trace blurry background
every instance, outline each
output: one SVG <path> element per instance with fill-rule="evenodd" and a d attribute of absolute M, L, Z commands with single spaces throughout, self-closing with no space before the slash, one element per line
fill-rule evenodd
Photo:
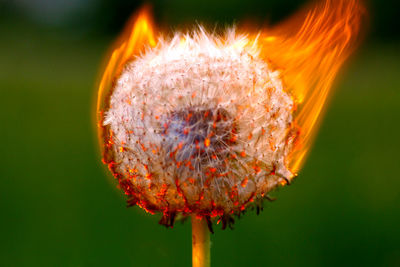
<path fill-rule="evenodd" d="M 0 266 L 191 266 L 191 244 L 190 223 L 179 223 L 171 230 L 157 224 L 159 216 L 151 216 L 137 208 L 126 208 L 124 197 L 104 171 L 97 150 L 91 115 L 95 87 L 103 57 L 130 15 L 142 5 L 142 1 L 106 0 L 0 0 L 0 156 Z M 400 266 L 400 110 L 400 1 L 370 0 L 370 28 L 366 40 L 341 76 L 314 146 L 303 169 L 293 185 L 273 193 L 279 200 L 265 204 L 265 209 L 258 217 L 251 211 L 235 223 L 235 230 L 216 231 L 212 238 L 212 266 Z M 223 25 L 249 18 L 258 23 L 274 23 L 288 16 L 307 1 L 303 0 L 217 0 L 153 0 L 156 22 L 167 30 L 204 21 L 210 25 Z"/>

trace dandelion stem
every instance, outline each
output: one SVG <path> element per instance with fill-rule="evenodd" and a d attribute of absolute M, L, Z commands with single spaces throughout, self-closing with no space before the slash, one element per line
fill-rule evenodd
<path fill-rule="evenodd" d="M 192 223 L 192 267 L 210 267 L 210 235 L 206 220 L 204 219 L 197 219 L 195 215 L 192 215 L 191 221 Z"/>

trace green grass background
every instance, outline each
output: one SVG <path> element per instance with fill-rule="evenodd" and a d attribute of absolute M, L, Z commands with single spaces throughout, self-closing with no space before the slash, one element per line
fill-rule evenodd
<path fill-rule="evenodd" d="M 190 223 L 176 223 L 174 229 L 167 229 L 157 224 L 159 216 L 152 216 L 137 208 L 125 208 L 125 199 L 102 166 L 97 149 L 91 116 L 92 104 L 99 67 L 110 43 L 106 38 L 85 39 L 45 32 L 26 25 L 4 24 L 0 26 L 0 148 L 0 266 L 191 266 L 191 242 Z M 254 212 L 249 212 L 235 223 L 235 229 L 222 231 L 216 226 L 216 232 L 212 237 L 212 266 L 400 266 L 400 124 L 400 42 L 366 42 L 354 57 L 340 77 L 314 145 L 304 167 L 293 184 L 274 193 L 278 200 L 272 203 L 265 203 L 264 211 L 257 217 Z"/>

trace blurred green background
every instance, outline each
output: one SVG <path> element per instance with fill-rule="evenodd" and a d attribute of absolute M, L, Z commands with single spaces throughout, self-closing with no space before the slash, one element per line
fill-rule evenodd
<path fill-rule="evenodd" d="M 0 141 L 0 266 L 191 266 L 191 244 L 190 223 L 179 223 L 171 230 L 157 224 L 159 216 L 152 216 L 137 208 L 126 208 L 124 197 L 102 167 L 96 145 L 91 112 L 99 69 L 108 48 L 131 13 L 143 4 L 139 1 L 71 0 L 14 0 L 0 3 Z M 279 200 L 265 204 L 264 212 L 257 216 L 251 211 L 237 221 L 234 230 L 221 231 L 218 225 L 212 239 L 212 266 L 400 266 L 400 110 L 400 46 L 399 1 L 369 1 L 370 24 L 366 40 L 354 56 L 341 76 L 311 153 L 301 173 L 293 184 L 273 193 Z M 157 23 L 168 29 L 204 21 L 210 25 L 224 25 L 249 17 L 259 24 L 277 22 L 290 14 L 307 1 L 251 0 L 192 0 L 154 0 L 153 5 Z"/>

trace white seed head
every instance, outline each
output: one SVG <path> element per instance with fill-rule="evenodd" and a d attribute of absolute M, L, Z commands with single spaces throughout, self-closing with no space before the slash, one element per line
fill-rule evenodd
<path fill-rule="evenodd" d="M 295 129 L 292 116 L 294 102 L 285 91 L 278 71 L 274 71 L 260 56 L 257 40 L 251 40 L 230 30 L 222 38 L 200 29 L 188 35 L 177 34 L 170 40 L 160 40 L 155 48 L 150 49 L 127 64 L 116 82 L 110 97 L 109 109 L 105 112 L 103 124 L 112 134 L 113 171 L 121 176 L 125 190 L 131 197 L 131 201 L 148 210 L 187 215 L 191 213 L 213 217 L 242 211 L 253 200 L 260 199 L 279 184 L 289 181 L 293 175 L 287 167 L 286 159 L 292 148 Z"/>

